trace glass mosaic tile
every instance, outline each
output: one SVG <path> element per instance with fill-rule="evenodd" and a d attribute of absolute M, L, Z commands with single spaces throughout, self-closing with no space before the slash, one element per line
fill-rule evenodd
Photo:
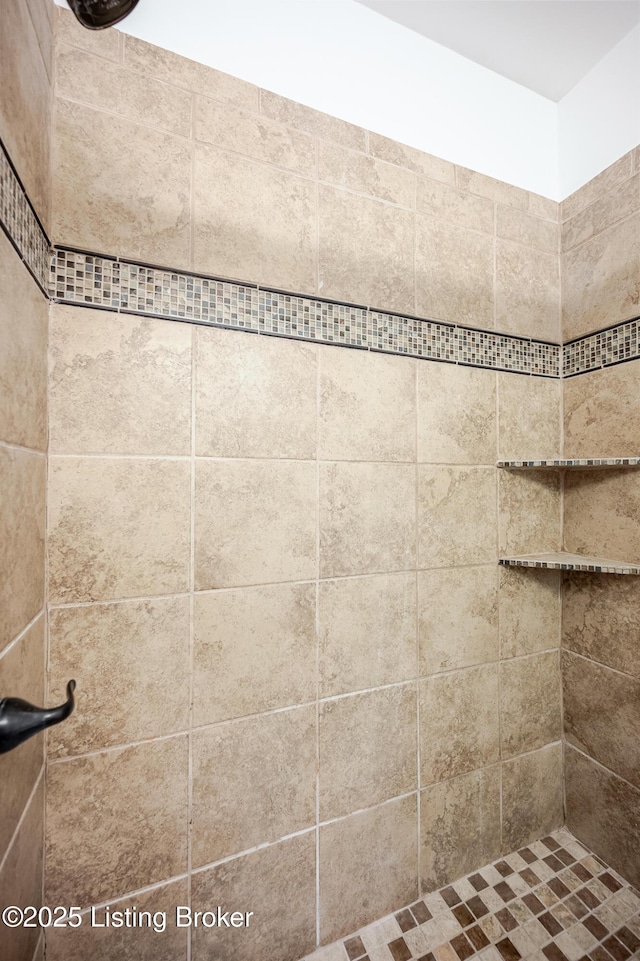
<path fill-rule="evenodd" d="M 640 467 L 640 457 L 609 457 L 603 458 L 547 459 L 526 461 L 518 460 L 497 462 L 497 467 L 508 469 L 581 469 L 635 467 Z"/>
<path fill-rule="evenodd" d="M 22 258 L 45 293 L 48 289 L 49 257 L 49 241 L 10 162 L 4 147 L 0 141 L 0 222 Z"/>
<path fill-rule="evenodd" d="M 640 566 L 636 564 L 593 556 L 583 555 L 566 552 L 550 552 L 535 554 L 500 557 L 499 564 L 506 566 L 512 566 L 532 568 L 543 568 L 557 570 L 577 571 L 640 576 Z"/>

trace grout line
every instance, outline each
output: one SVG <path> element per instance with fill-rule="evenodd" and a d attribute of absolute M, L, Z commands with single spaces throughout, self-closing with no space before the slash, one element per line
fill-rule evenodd
<path fill-rule="evenodd" d="M 321 944 L 320 861 L 320 764 L 321 760 L 320 753 L 320 638 L 321 634 L 320 611 L 320 568 L 321 564 L 320 519 L 320 464 L 319 457 L 321 390 L 321 356 L 318 350 L 316 356 L 316 518 L 316 571 L 315 594 L 316 607 L 315 626 L 315 663 L 316 685 L 315 720 L 316 755 L 315 814 L 316 826 L 315 849 L 316 939 L 316 947 Z"/>
<path fill-rule="evenodd" d="M 24 446 L 5 441 L 0 441 L 0 448 L 2 448 L 13 451 L 18 451 L 29 454 L 46 457 L 47 453 L 46 449 L 44 450 Z"/>
<path fill-rule="evenodd" d="M 4 657 L 8 656 L 11 651 L 18 646 L 18 645 L 26 635 L 42 616 L 46 614 L 46 609 L 44 605 L 38 612 L 27 624 L 0 652 L 0 663 Z"/>
<path fill-rule="evenodd" d="M 188 904 L 192 908 L 192 861 L 193 839 L 193 789 L 194 669 L 195 626 L 194 621 L 195 589 L 195 506 L 196 484 L 196 462 L 195 458 L 196 442 L 197 361 L 198 357 L 198 340 L 197 331 L 193 331 L 191 341 L 191 441 L 190 486 L 190 524 L 189 599 L 189 725 L 188 748 L 187 859 L 187 892 Z M 188 930 L 187 943 L 187 961 L 191 961 L 192 951 L 192 930 L 190 925 Z"/>
<path fill-rule="evenodd" d="M 568 654 L 585 661 L 590 664 L 595 665 L 616 675 L 635 682 L 640 686 L 640 677 L 631 673 L 613 667 L 604 662 L 599 660 L 595 657 L 586 655 L 572 649 L 571 647 L 561 648 L 561 653 Z"/>
<path fill-rule="evenodd" d="M 17 839 L 20 831 L 28 813 L 31 805 L 40 786 L 40 782 L 44 779 L 45 771 L 45 764 L 44 761 L 41 765 L 30 793 L 25 803 L 15 829 L 8 842 L 4 855 L 0 861 L 0 877 L 2 874 L 13 846 Z"/>
<path fill-rule="evenodd" d="M 570 741 L 567 740 L 566 747 L 573 750 L 587 760 L 613 777 L 622 782 L 632 789 L 640 799 L 640 789 L 637 784 L 634 784 L 626 778 L 585 752 Z"/>

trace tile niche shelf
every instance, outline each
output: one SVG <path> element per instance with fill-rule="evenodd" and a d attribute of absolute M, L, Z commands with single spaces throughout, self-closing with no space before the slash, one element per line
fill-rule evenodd
<path fill-rule="evenodd" d="M 499 557 L 499 564 L 509 567 L 523 567 L 527 568 L 590 572 L 640 576 L 640 565 L 596 556 L 583 555 L 562 551 Z M 611 457 L 607 458 L 584 458 L 564 459 L 560 458 L 527 460 L 497 461 L 497 467 L 509 470 L 588 470 L 636 468 L 640 467 L 640 457 Z"/>

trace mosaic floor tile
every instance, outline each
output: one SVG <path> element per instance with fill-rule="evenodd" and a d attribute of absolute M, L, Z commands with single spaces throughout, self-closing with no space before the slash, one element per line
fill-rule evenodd
<path fill-rule="evenodd" d="M 640 958 L 640 894 L 563 828 L 502 858 L 339 941 L 318 950 L 302 961 L 429 961 L 467 961 L 472 958 L 484 961 L 627 961 Z"/>

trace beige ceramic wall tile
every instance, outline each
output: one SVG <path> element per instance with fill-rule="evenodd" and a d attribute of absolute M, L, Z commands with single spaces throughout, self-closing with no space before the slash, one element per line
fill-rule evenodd
<path fill-rule="evenodd" d="M 316 172 L 316 155 L 314 139 L 309 135 L 258 116 L 255 112 L 241 110 L 234 104 L 226 104 L 197 95 L 194 116 L 194 135 L 196 139 L 268 164 L 283 167 L 309 177 L 314 177 Z"/>
<path fill-rule="evenodd" d="M 431 891 L 451 882 L 497 858 L 500 853 L 500 767 L 496 765 L 454 779 L 432 785 L 421 792 L 421 891 Z"/>
<path fill-rule="evenodd" d="M 567 825 L 570 830 L 633 885 L 640 885 L 640 865 L 637 858 L 640 841 L 637 814 L 640 803 L 640 792 L 636 789 L 567 745 L 566 752 Z"/>
<path fill-rule="evenodd" d="M 567 740 L 577 748 L 636 786 L 640 788 L 640 680 L 624 675 L 565 651 L 562 657 L 564 728 Z"/>
<path fill-rule="evenodd" d="M 354 463 L 329 463 L 320 465 L 320 573 L 322 577 L 409 570 L 415 567 L 415 468 L 411 465 Z"/>
<path fill-rule="evenodd" d="M 0 439 L 10 443 L 43 450 L 47 442 L 47 403 L 46 384 L 48 304 L 3 233 L 0 236 L 0 302 L 3 306 L 0 316 Z"/>
<path fill-rule="evenodd" d="M 520 188 L 461 166 L 456 166 L 456 180 L 457 186 L 472 193 L 487 197 L 499 203 L 525 210 L 529 209 L 529 196 L 528 192 Z"/>
<path fill-rule="evenodd" d="M 194 929 L 192 940 L 192 961 L 210 961 L 218 956 L 228 961 L 264 961 L 268 958 L 277 958 L 281 961 L 297 961 L 315 947 L 316 911 L 315 884 L 316 871 L 315 862 L 316 834 L 312 832 L 257 851 L 244 857 L 234 859 L 206 871 L 194 874 L 192 880 L 192 902 L 194 910 L 210 910 L 213 904 L 232 905 L 240 911 L 253 913 L 248 926 L 240 930 L 231 928 Z"/>
<path fill-rule="evenodd" d="M 566 251 L 578 245 L 604 229 L 626 218 L 640 207 L 640 176 L 636 174 L 615 187 L 586 208 L 564 223 L 562 230 L 562 250 Z"/>
<path fill-rule="evenodd" d="M 426 785 L 461 775 L 496 762 L 499 758 L 498 671 L 496 664 L 467 669 L 433 677 L 420 681 L 420 698 L 421 784 Z"/>
<path fill-rule="evenodd" d="M 538 377 L 528 377 L 499 373 L 498 378 L 498 414 L 499 430 L 498 451 L 500 460 L 527 460 L 559 457 L 561 449 L 562 381 Z"/>
<path fill-rule="evenodd" d="M 140 918 L 140 912 L 151 912 L 152 926 L 130 927 L 92 927 L 87 916 L 79 928 L 50 928 L 47 932 L 47 961 L 85 961 L 89 957 L 99 955 L 101 961 L 157 961 L 158 949 L 161 944 L 163 961 L 186 961 L 188 929 L 176 927 L 176 906 L 189 905 L 187 880 L 179 880 L 115 902 L 109 906 L 110 915 L 135 908 Z M 161 927 L 162 918 L 155 916 L 162 911 L 166 916 L 166 929 L 158 934 L 152 925 L 155 919 Z M 99 925 L 105 922 L 105 908 L 97 908 L 96 920 Z"/>
<path fill-rule="evenodd" d="M 567 340 L 637 315 L 640 298 L 640 214 L 633 214 L 630 218 L 605 230 L 575 249 L 564 254 L 562 260 L 563 318 L 563 338 Z"/>
<path fill-rule="evenodd" d="M 312 345 L 266 337 L 251 337 L 244 334 L 199 327 L 196 334 L 196 454 L 222 457 L 316 458 L 317 379 L 317 349 Z"/>
<path fill-rule="evenodd" d="M 450 184 L 455 184 L 455 169 L 453 164 L 438 157 L 434 156 L 375 133 L 369 132 L 369 151 L 371 155 L 380 159 L 415 172 L 417 174 Z"/>
<path fill-rule="evenodd" d="M 196 463 L 195 520 L 195 590 L 311 579 L 317 574 L 316 543 L 316 464 L 279 461 L 223 461 L 201 460 Z"/>
<path fill-rule="evenodd" d="M 364 130 L 349 123 L 266 90 L 260 89 L 260 112 L 266 117 L 311 134 L 321 139 L 335 142 L 351 149 L 364 151 L 366 146 L 366 134 Z"/>
<path fill-rule="evenodd" d="M 60 98 L 81 102 L 97 109 L 164 130 L 169 133 L 187 137 L 191 136 L 191 95 L 186 91 L 143 75 L 120 64 L 59 41 L 56 52 L 56 95 Z"/>
<path fill-rule="evenodd" d="M 316 707 L 313 705 L 244 719 L 193 733 L 193 752 L 192 855 L 194 868 L 310 827 L 315 821 L 316 785 Z"/>
<path fill-rule="evenodd" d="M 296 584 L 197 594 L 194 603 L 194 640 L 193 721 L 195 726 L 314 700 L 316 691 L 315 584 Z"/>
<path fill-rule="evenodd" d="M 319 717 L 319 773 L 320 819 L 325 820 L 344 815 L 417 789 L 416 737 L 416 691 L 414 683 L 322 702 Z"/>
<path fill-rule="evenodd" d="M 496 468 L 431 467 L 421 464 L 418 469 L 418 567 L 424 569 L 462 565 L 493 563 L 496 558 Z"/>
<path fill-rule="evenodd" d="M 565 481 L 564 510 L 564 530 L 565 548 L 569 551 L 628 561 L 634 563 L 640 562 L 640 494 L 637 476 L 634 471 L 608 470 L 597 472 L 568 472 Z"/>
<path fill-rule="evenodd" d="M 44 794 L 44 779 L 41 780 L 18 832 L 3 864 L 0 876 L 0 906 L 15 905 L 23 909 L 29 906 L 41 907 L 42 901 Z M 40 935 L 39 927 L 28 928 L 23 926 L 13 929 L 6 928 L 3 924 L 2 943 L 3 961 L 21 961 L 32 958 Z"/>
<path fill-rule="evenodd" d="M 56 457 L 51 459 L 49 477 L 49 546 L 50 600 L 53 604 L 95 600 L 104 600 L 182 592 L 188 588 L 189 558 L 190 470 L 188 462 L 153 460 Z"/>
<path fill-rule="evenodd" d="M 320 938 L 324 944 L 347 934 L 415 900 L 417 896 L 417 804 L 415 796 L 393 801 L 369 811 L 359 813 L 320 828 Z"/>
<path fill-rule="evenodd" d="M 420 462 L 454 464 L 477 464 L 494 465 L 496 458 L 496 383 L 495 372 L 441 363 L 418 363 L 418 458 Z"/>
<path fill-rule="evenodd" d="M 423 675 L 432 674 L 497 660 L 499 655 L 497 571 L 494 566 L 422 571 L 418 573 L 418 630 L 420 655 L 419 673 Z"/>
<path fill-rule="evenodd" d="M 314 293 L 316 289 L 316 203 L 314 182 L 294 174 L 248 160 L 208 144 L 197 144 L 195 148 L 194 190 L 193 269 L 219 276 L 266 284 L 298 292 Z"/>
<path fill-rule="evenodd" d="M 185 140 L 123 118 L 118 118 L 70 101 L 58 100 L 54 133 L 53 234 L 59 243 L 159 264 L 169 264 L 174 268 L 189 267 L 190 240 L 189 227 L 191 147 Z M 86 189 L 77 190 L 80 182 Z"/>
<path fill-rule="evenodd" d="M 45 903 L 83 905 L 105 901 L 185 872 L 187 865 L 187 816 L 188 737 L 176 737 L 49 765 L 47 779 L 47 826 Z M 69 817 L 69 798 L 73 798 L 73 818 Z"/>
<path fill-rule="evenodd" d="M 57 609 L 50 612 L 49 700 L 58 704 L 64 700 L 66 684 L 70 677 L 77 681 L 76 710 L 64 725 L 51 731 L 48 740 L 49 757 L 63 757 L 130 743 L 185 730 L 189 725 L 189 601 L 186 597 Z"/>
<path fill-rule="evenodd" d="M 419 214 L 416 217 L 416 308 L 418 315 L 431 319 L 471 325 L 486 328 L 494 328 L 494 242 L 492 237 Z"/>
<path fill-rule="evenodd" d="M 522 472 L 502 470 L 498 472 L 500 554 L 522 554 L 560 550 L 562 542 L 561 516 L 560 478 L 558 472 L 544 471 L 530 471 Z"/>
<path fill-rule="evenodd" d="M 319 287 L 322 296 L 387 310 L 414 312 L 415 302 L 414 269 L 414 213 L 407 210 L 326 185 L 319 185 L 319 231 L 318 235 Z M 367 251 L 366 258 L 361 253 Z"/>
<path fill-rule="evenodd" d="M 557 257 L 559 237 L 559 229 L 557 224 L 512 207 L 506 207 L 498 204 L 496 208 L 496 235 L 500 238 L 552 253 Z"/>
<path fill-rule="evenodd" d="M 544 251 L 524 247 L 499 239 L 496 243 L 496 326 L 498 330 L 513 334 L 533 337 L 558 342 L 560 338 L 560 273 L 557 253 L 550 254 Z"/>
<path fill-rule="evenodd" d="M 632 152 L 629 152 L 612 164 L 586 184 L 563 201 L 561 207 L 562 222 L 565 222 L 574 216 L 581 210 L 593 203 L 618 184 L 629 178 L 632 172 Z"/>
<path fill-rule="evenodd" d="M 122 48 L 123 34 L 118 30 L 91 31 L 82 27 L 69 9 L 57 7 L 55 11 L 56 29 L 56 39 L 58 43 L 62 42 L 67 43 L 108 60 L 117 61 L 122 60 Z"/>
<path fill-rule="evenodd" d="M 319 690 L 322 697 L 371 688 L 416 677 L 416 582 L 413 572 L 324 581 L 320 581 L 318 598 L 319 650 Z"/>
<path fill-rule="evenodd" d="M 640 405 L 636 402 L 640 389 L 640 361 L 632 361 L 610 368 L 595 371 L 563 381 L 565 457 L 611 456 L 636 456 L 640 441 Z"/>
<path fill-rule="evenodd" d="M 0 446 L 0 489 L 2 496 L 0 515 L 0 609 L 4 613 L 0 622 L 0 651 L 21 631 L 38 612 L 44 601 L 45 572 L 44 541 L 46 483 L 46 461 L 43 455 Z"/>
<path fill-rule="evenodd" d="M 500 646 L 502 658 L 509 658 L 560 647 L 561 601 L 561 575 L 558 571 L 509 568 L 499 568 L 499 583 Z"/>
<path fill-rule="evenodd" d="M 560 204 L 554 201 L 531 192 L 529 192 L 529 212 L 534 215 L 550 221 L 557 224 L 560 218 Z"/>
<path fill-rule="evenodd" d="M 640 678 L 640 662 L 637 655 L 636 626 L 640 621 L 640 581 L 634 577 L 623 577 L 615 575 L 600 575 L 596 578 L 591 575 L 574 572 L 563 577 L 562 636 L 562 646 L 586 657 Z"/>
<path fill-rule="evenodd" d="M 188 325 L 54 304 L 51 311 L 49 404 L 50 412 L 50 450 L 55 453 L 94 453 L 188 455 L 191 449 L 191 350 L 192 328 Z"/>
<path fill-rule="evenodd" d="M 502 846 L 504 852 L 511 852 L 555 830 L 563 824 L 563 791 L 562 746 L 558 744 L 549 746 L 506 762 L 502 763 Z M 544 791 L 539 790 L 541 785 L 545 787 Z"/>
<path fill-rule="evenodd" d="M 412 172 L 331 142 L 320 141 L 318 148 L 318 176 L 320 180 L 408 208 L 415 208 L 415 177 Z"/>
<path fill-rule="evenodd" d="M 535 750 L 562 737 L 562 710 L 560 662 L 557 650 L 528 656 L 512 658 L 500 664 L 500 716 L 501 756 L 505 758 Z"/>
<path fill-rule="evenodd" d="M 319 354 L 320 370 L 319 429 L 318 452 L 320 458 L 326 460 L 415 461 L 416 437 L 415 363 L 406 358 L 386 356 L 369 352 L 322 347 Z"/>
<path fill-rule="evenodd" d="M 36 35 L 47 74 L 51 81 L 53 70 L 53 52 L 55 7 L 53 3 L 42 3 L 38 0 L 25 0 Z"/>
<path fill-rule="evenodd" d="M 494 226 L 494 205 L 491 200 L 474 195 L 437 180 L 418 176 L 416 201 L 417 209 L 433 217 L 450 221 L 467 228 L 493 234 Z"/>
<path fill-rule="evenodd" d="M 0 863 L 4 856 L 42 767 L 44 759 L 44 735 L 36 735 L 19 747 L 0 756 L 0 809 L 3 813 L 0 822 Z M 45 636 L 44 615 L 41 615 L 19 642 L 11 647 L 0 659 L 0 688 L 3 692 L 3 697 L 19 697 L 38 706 L 45 705 L 44 678 L 45 650 Z"/>

